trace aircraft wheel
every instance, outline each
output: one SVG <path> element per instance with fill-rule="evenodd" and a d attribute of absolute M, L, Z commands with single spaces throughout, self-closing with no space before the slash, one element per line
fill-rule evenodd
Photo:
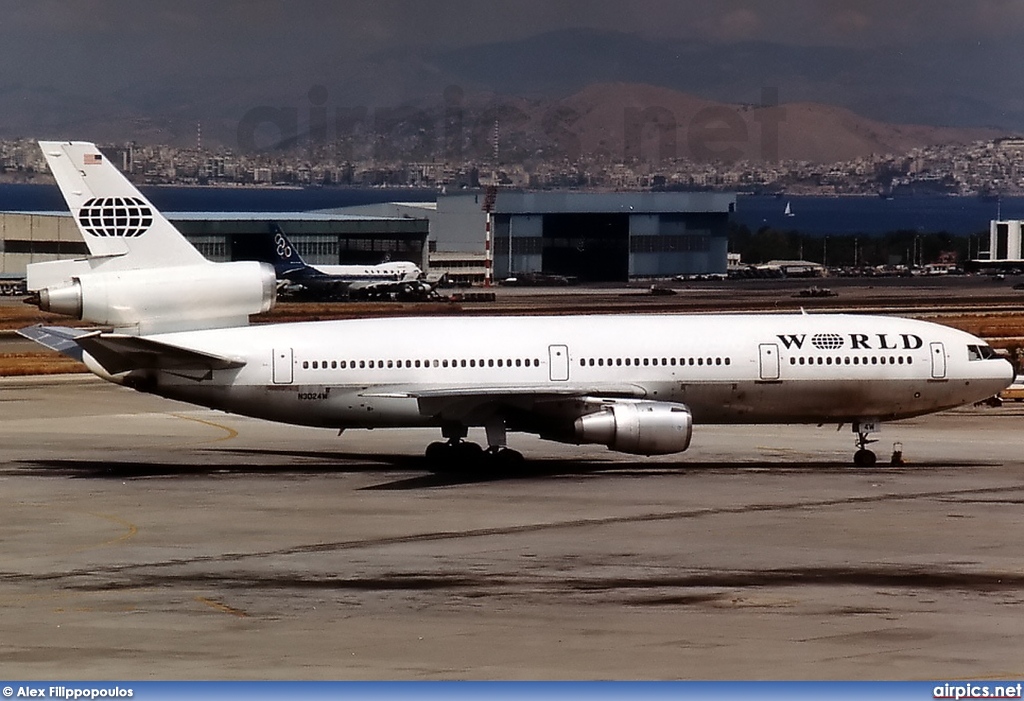
<path fill-rule="evenodd" d="M 428 445 L 425 452 L 425 456 L 428 462 L 436 464 L 445 461 L 449 456 L 449 447 L 447 443 L 441 442 L 433 442 Z"/>
<path fill-rule="evenodd" d="M 522 469 L 525 462 L 523 455 L 517 451 L 506 448 L 501 448 L 491 453 L 495 466 L 501 471 L 513 473 Z"/>
<path fill-rule="evenodd" d="M 875 465 L 877 459 L 875 453 L 866 449 L 859 449 L 854 456 L 854 464 L 861 467 L 870 467 Z"/>
<path fill-rule="evenodd" d="M 470 442 L 461 441 L 453 446 L 452 459 L 458 463 L 460 469 L 464 469 L 475 466 L 481 459 L 483 455 L 483 450 L 478 444 Z"/>

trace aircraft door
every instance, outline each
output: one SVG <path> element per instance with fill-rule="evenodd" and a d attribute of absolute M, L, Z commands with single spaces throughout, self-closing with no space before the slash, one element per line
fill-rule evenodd
<path fill-rule="evenodd" d="M 569 377 L 569 364 L 568 349 L 566 345 L 549 345 L 549 376 L 551 381 L 568 381 Z"/>
<path fill-rule="evenodd" d="M 946 379 L 946 356 L 943 342 L 930 342 L 931 358 L 931 375 L 932 379 Z"/>
<path fill-rule="evenodd" d="M 283 349 L 279 348 L 273 350 L 272 379 L 274 384 L 291 384 L 293 381 L 293 349 L 289 348 Z"/>
<path fill-rule="evenodd" d="M 778 344 L 766 343 L 759 346 L 759 375 L 761 380 L 774 381 L 780 379 L 780 365 Z"/>

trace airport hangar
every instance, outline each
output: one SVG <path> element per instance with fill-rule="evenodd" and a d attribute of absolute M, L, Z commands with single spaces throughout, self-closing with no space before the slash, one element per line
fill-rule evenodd
<path fill-rule="evenodd" d="M 736 194 L 700 192 L 615 192 L 603 193 L 498 191 L 492 201 L 494 277 L 498 279 L 529 273 L 557 275 L 593 282 L 624 282 L 630 279 L 727 272 L 727 222 L 736 205 Z M 310 264 L 374 264 L 389 260 L 409 260 L 434 273 L 447 272 L 454 281 L 478 282 L 484 279 L 485 191 L 440 194 L 436 203 L 387 203 L 312 212 L 252 213 L 200 212 L 164 213 L 207 258 L 217 261 L 255 259 L 268 253 L 270 225 L 277 223 Z M 0 274 L 23 276 L 28 263 L 86 255 L 85 246 L 69 212 L 0 212 Z"/>
<path fill-rule="evenodd" d="M 426 265 L 428 222 L 426 218 L 357 216 L 312 212 L 252 213 L 198 212 L 163 213 L 196 247 L 204 256 L 214 261 L 263 259 L 274 250 L 270 233 L 272 224 L 278 224 L 309 264 L 347 263 L 372 265 L 388 260 L 408 260 L 422 267 Z M 69 212 L 0 212 L 0 274 L 23 276 L 28 263 L 87 255 L 87 249 Z"/>
<path fill-rule="evenodd" d="M 499 279 L 529 273 L 557 275 L 593 282 L 624 282 L 630 279 L 726 273 L 729 218 L 736 205 L 735 193 L 689 192 L 529 192 L 499 189 L 492 199 L 494 278 Z M 436 203 L 387 203 L 330 210 L 339 213 L 400 217 L 427 217 L 430 221 L 430 264 L 432 272 L 447 272 L 453 280 L 480 281 L 484 274 L 484 248 L 487 194 L 481 191 L 439 195 Z"/>

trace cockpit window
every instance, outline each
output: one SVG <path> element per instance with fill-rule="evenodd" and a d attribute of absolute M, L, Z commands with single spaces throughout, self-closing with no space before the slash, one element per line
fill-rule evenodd
<path fill-rule="evenodd" d="M 996 357 L 995 351 L 990 347 L 986 345 L 968 345 L 967 347 L 969 360 L 971 361 L 988 360 Z"/>

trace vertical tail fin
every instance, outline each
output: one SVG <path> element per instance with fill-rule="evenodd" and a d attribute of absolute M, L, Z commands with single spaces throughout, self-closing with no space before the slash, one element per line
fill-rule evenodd
<path fill-rule="evenodd" d="M 104 265 L 106 269 L 132 270 L 197 264 L 207 261 L 184 237 L 92 143 L 40 141 L 40 145 L 52 173 L 91 254 L 98 257 L 115 258 Z"/>
<path fill-rule="evenodd" d="M 295 247 L 285 235 L 278 223 L 272 223 L 271 230 L 273 235 L 274 257 L 273 264 L 279 276 L 284 278 L 287 274 L 310 268 L 302 258 Z"/>

